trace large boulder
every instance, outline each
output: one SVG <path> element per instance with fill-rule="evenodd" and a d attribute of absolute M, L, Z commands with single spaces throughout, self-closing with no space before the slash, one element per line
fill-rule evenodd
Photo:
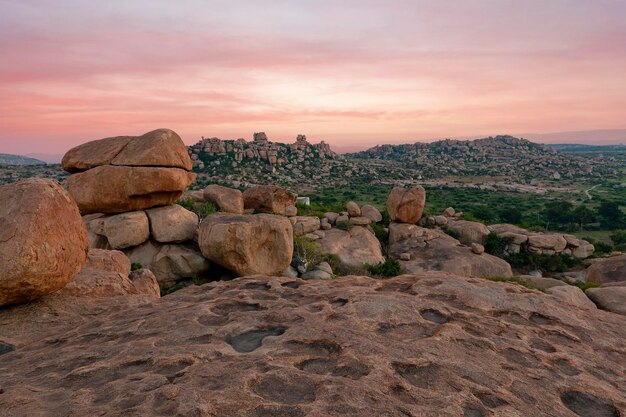
<path fill-rule="evenodd" d="M 560 252 L 564 250 L 567 246 L 567 242 L 563 236 L 559 234 L 534 234 L 528 236 L 528 245 L 530 251 L 549 251 Z"/>
<path fill-rule="evenodd" d="M 0 414 L 8 416 L 123 416 L 320 417 L 357 416 L 610 417 L 623 416 L 626 409 L 626 352 L 626 316 L 578 307 L 550 295 L 518 285 L 430 272 L 380 280 L 355 276 L 338 279 L 305 281 L 291 278 L 256 276 L 187 287 L 152 304 L 136 296 L 91 300 L 77 299 L 75 304 L 42 304 L 0 309 L 0 363 L 1 387 Z"/>
<path fill-rule="evenodd" d="M 361 209 L 357 203 L 353 201 L 349 201 L 346 206 L 346 210 L 349 216 L 352 217 L 360 217 L 361 215 Z"/>
<path fill-rule="evenodd" d="M 383 218 L 382 215 L 378 209 L 372 205 L 366 204 L 361 207 L 361 216 L 369 218 L 372 222 L 376 223 L 382 221 Z"/>
<path fill-rule="evenodd" d="M 595 251 L 594 245 L 584 240 L 579 240 L 579 246 L 572 248 L 572 255 L 577 258 L 582 259 L 586 258 L 592 255 Z"/>
<path fill-rule="evenodd" d="M 0 186 L 0 267 L 0 306 L 31 301 L 59 290 L 69 283 L 80 270 L 87 256 L 89 246 L 86 229 L 76 205 L 66 191 L 57 182 L 40 179 L 30 179 L 15 184 Z"/>
<path fill-rule="evenodd" d="M 594 288 L 590 288 L 585 291 L 585 294 L 601 309 L 626 316 L 626 286 L 614 286 L 616 287 Z"/>
<path fill-rule="evenodd" d="M 171 286 L 179 280 L 193 278 L 205 278 L 210 268 L 210 264 L 208 260 L 204 258 L 197 247 L 191 243 L 181 244 L 163 244 L 150 240 L 139 246 L 124 250 L 132 263 L 140 264 L 142 267 L 150 269 L 154 274 L 159 284 L 166 286 Z"/>
<path fill-rule="evenodd" d="M 384 261 L 380 243 L 374 235 L 364 227 L 358 226 L 354 226 L 348 231 L 335 228 L 325 231 L 325 237 L 316 241 L 322 251 L 326 253 L 337 255 L 340 259 L 340 268 L 343 273 L 358 273 L 364 271 L 364 264 L 374 265 Z"/>
<path fill-rule="evenodd" d="M 388 197 L 387 202 L 387 209 L 392 221 L 413 224 L 417 223 L 420 219 L 422 215 L 425 203 L 426 193 L 424 187 L 418 186 L 411 189 L 400 188 L 400 187 L 393 188 Z"/>
<path fill-rule="evenodd" d="M 497 257 L 484 253 L 480 255 L 475 255 L 469 247 L 461 246 L 459 241 L 438 230 L 433 230 L 407 224 L 397 223 L 392 223 L 389 228 L 390 232 L 389 243 L 389 255 L 399 260 L 405 272 L 410 273 L 429 271 L 442 271 L 474 277 L 484 277 L 488 276 L 505 277 L 513 276 L 510 265 L 505 261 Z"/>
<path fill-rule="evenodd" d="M 65 171 L 72 173 L 83 171 L 104 165 L 143 166 L 168 167 L 181 168 L 188 171 L 192 170 L 192 163 L 186 147 L 181 139 L 174 131 L 167 129 L 158 129 L 139 136 L 130 136 L 112 137 L 88 142 L 71 149 L 63 156 L 62 167 Z"/>
<path fill-rule="evenodd" d="M 150 231 L 148 218 L 144 211 L 135 211 L 109 216 L 101 216 L 87 222 L 88 230 L 99 237 L 105 238 L 110 248 L 115 249 L 122 249 L 139 245 L 147 241 L 150 235 Z M 91 248 L 101 246 L 98 244 L 91 244 Z"/>
<path fill-rule="evenodd" d="M 480 244 L 484 243 L 485 237 L 490 234 L 490 231 L 484 224 L 477 222 L 462 220 L 455 221 L 449 221 L 446 227 L 446 229 L 458 234 L 460 242 L 466 245 L 471 245 L 472 243 L 476 243 Z"/>
<path fill-rule="evenodd" d="M 592 283 L 603 284 L 621 281 L 626 281 L 626 255 L 621 255 L 599 260 L 593 263 L 586 271 L 586 281 Z"/>
<path fill-rule="evenodd" d="M 243 214 L 244 206 L 243 194 L 239 190 L 218 185 L 208 185 L 203 192 L 204 200 L 207 201 L 213 202 L 221 212 L 239 214 Z"/>
<path fill-rule="evenodd" d="M 68 190 L 76 202 L 81 212 L 85 214 L 92 213 L 115 213 L 139 210 L 156 206 L 172 204 L 195 179 L 196 175 L 178 168 L 144 167 L 137 167 L 105 165 L 69 176 L 67 183 Z"/>
<path fill-rule="evenodd" d="M 167 206 L 154 208 L 146 210 L 146 214 L 149 219 L 151 235 L 156 242 L 167 243 L 180 243 L 194 239 L 197 233 L 198 227 L 198 215 L 177 204 Z"/>
<path fill-rule="evenodd" d="M 200 226 L 198 244 L 203 255 L 210 260 L 240 275 L 258 274 L 279 275 L 289 267 L 293 251 L 293 234 L 292 225 L 287 218 L 280 216 L 267 214 L 249 215 L 242 215 L 217 213 L 204 219 Z"/>
<path fill-rule="evenodd" d="M 302 236 L 319 230 L 321 226 L 321 222 L 319 218 L 315 216 L 295 216 L 290 218 L 290 220 L 293 226 L 293 232 L 295 236 Z"/>
<path fill-rule="evenodd" d="M 243 192 L 244 206 L 245 209 L 251 209 L 258 213 L 280 214 L 284 214 L 287 207 L 296 205 L 296 195 L 280 187 L 272 185 L 259 185 L 247 189 Z"/>

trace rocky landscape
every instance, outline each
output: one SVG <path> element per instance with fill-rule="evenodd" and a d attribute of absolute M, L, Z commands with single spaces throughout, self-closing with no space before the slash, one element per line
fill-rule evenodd
<path fill-rule="evenodd" d="M 32 179 L 0 187 L 0 345 L 0 416 L 174 415 L 179 416 L 544 416 L 618 417 L 626 414 L 626 255 L 592 258 L 594 245 L 568 234 L 531 231 L 507 224 L 490 225 L 466 220 L 451 207 L 436 216 L 423 216 L 427 195 L 423 187 L 390 189 L 384 215 L 377 207 L 347 201 L 343 211 L 312 212 L 297 201 L 297 194 L 276 185 L 253 185 L 243 191 L 211 183 L 201 190 L 187 189 L 194 182 L 193 159 L 175 131 L 160 129 L 138 136 L 113 137 L 89 142 L 67 151 L 62 166 L 70 175 L 65 189 L 52 180 Z M 516 254 L 577 259 L 578 269 L 562 276 L 519 275 L 506 259 Z M 273 165 L 288 164 L 288 158 L 259 134 L 251 147 L 244 143 L 223 149 L 242 159 L 262 159 Z M 223 142 L 205 140 L 201 151 L 220 153 Z M 503 244 L 501 257 L 485 251 L 493 238 Z M 290 155 L 307 154 L 310 145 L 300 138 Z M 329 159 L 336 158 L 323 146 L 315 148 Z"/>

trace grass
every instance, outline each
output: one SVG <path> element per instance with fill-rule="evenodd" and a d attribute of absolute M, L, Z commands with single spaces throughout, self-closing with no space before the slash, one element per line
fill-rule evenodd
<path fill-rule="evenodd" d="M 506 277 L 496 276 L 491 277 L 484 277 L 488 280 L 494 282 L 508 282 L 517 284 L 533 290 L 537 290 L 546 293 L 545 289 L 539 287 L 535 285 L 528 281 L 523 280 L 518 276 Z"/>

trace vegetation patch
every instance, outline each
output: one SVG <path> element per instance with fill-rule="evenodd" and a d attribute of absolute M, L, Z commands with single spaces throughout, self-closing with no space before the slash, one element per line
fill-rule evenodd
<path fill-rule="evenodd" d="M 389 278 L 394 277 L 400 275 L 401 271 L 401 266 L 398 260 L 391 258 L 392 257 L 387 257 L 384 262 L 375 265 L 371 265 L 366 263 L 364 266 L 366 270 L 373 276 L 379 278 Z"/>
<path fill-rule="evenodd" d="M 518 276 L 505 277 L 497 276 L 489 277 L 489 276 L 484 279 L 495 282 L 509 282 L 517 284 L 525 287 L 529 289 L 537 290 L 542 292 L 546 292 L 545 289 L 539 287 L 535 285 L 531 282 L 524 280 Z"/>

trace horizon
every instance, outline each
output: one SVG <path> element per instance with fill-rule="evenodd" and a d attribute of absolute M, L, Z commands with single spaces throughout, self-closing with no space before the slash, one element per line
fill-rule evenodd
<path fill-rule="evenodd" d="M 299 132 L 306 135 L 313 144 L 323 140 L 336 149 L 433 141 L 448 137 L 468 139 L 506 134 L 543 143 L 621 144 L 626 141 L 623 110 L 626 106 L 626 31 L 620 20 L 626 13 L 626 3 L 581 1 L 527 2 L 479 0 L 473 3 L 395 0 L 383 5 L 375 1 L 317 2 L 313 4 L 285 0 L 263 6 L 251 1 L 189 1 L 177 6 L 164 1 L 95 4 L 85 1 L 28 1 L 17 3 L 0 0 L 0 52 L 4 58 L 0 65 L 0 154 L 60 154 L 81 143 L 110 136 L 141 134 L 163 126 L 175 130 L 188 146 L 205 137 L 250 138 L 254 131 L 265 130 L 271 141 L 291 143 Z"/>

